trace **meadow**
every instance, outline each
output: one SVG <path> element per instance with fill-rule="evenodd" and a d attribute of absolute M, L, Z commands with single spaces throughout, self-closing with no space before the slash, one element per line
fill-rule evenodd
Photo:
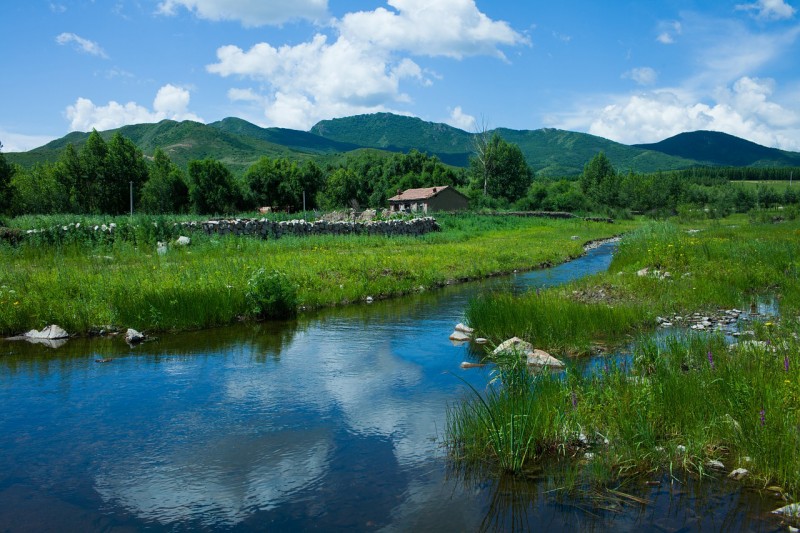
<path fill-rule="evenodd" d="M 16 244 L 0 243 L 0 335 L 14 335 L 55 322 L 72 334 L 85 334 L 103 329 L 130 327 L 149 332 L 207 328 L 254 318 L 249 295 L 259 273 L 275 274 L 292 289 L 299 311 L 394 296 L 501 273 L 536 268 L 580 256 L 584 242 L 630 231 L 636 222 L 610 224 L 573 220 L 557 220 L 492 217 L 467 214 L 437 216 L 442 231 L 419 237 L 343 236 L 287 237 L 276 240 L 234 236 L 212 237 L 194 232 L 190 247 L 169 245 L 165 253 L 157 254 L 157 241 L 173 241 L 177 235 L 173 223 L 186 217 L 83 218 L 47 217 L 16 219 L 10 224 L 17 228 L 48 228 L 80 223 L 82 228 L 115 222 L 118 230 L 112 235 L 73 229 L 33 235 Z"/>
<path fill-rule="evenodd" d="M 494 364 L 491 382 L 484 391 L 476 389 L 450 407 L 446 432 L 451 456 L 458 462 L 524 475 L 547 460 L 570 460 L 575 478 L 600 483 L 633 475 L 659 479 L 661 475 L 678 476 L 680 472 L 721 477 L 739 467 L 749 470 L 748 482 L 763 488 L 772 485 L 788 496 L 800 489 L 800 365 L 798 336 L 800 229 L 798 222 L 766 224 L 739 217 L 684 226 L 669 222 L 647 223 L 624 237 L 608 272 L 560 288 L 517 296 L 494 294 L 474 299 L 467 311 L 468 323 L 495 344 L 513 334 L 568 360 L 567 372 L 530 371 L 517 353 L 486 360 Z M 697 312 L 708 314 L 735 307 L 746 309 L 764 299 L 775 299 L 780 314 L 778 318 L 743 323 L 747 333 L 731 346 L 721 333 L 692 334 L 677 330 L 663 338 L 654 337 L 656 317 Z M 586 353 L 599 343 L 608 346 L 634 343 L 630 358 L 599 357 L 594 371 L 586 371 L 567 356 Z"/>

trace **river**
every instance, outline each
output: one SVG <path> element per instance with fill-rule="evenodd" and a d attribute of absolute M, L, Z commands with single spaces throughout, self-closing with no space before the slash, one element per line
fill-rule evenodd
<path fill-rule="evenodd" d="M 553 285 L 608 269 L 615 245 L 606 243 L 572 262 L 549 269 L 454 286 L 387 301 L 322 310 L 289 323 L 264 323 L 168 335 L 130 349 L 120 338 L 73 339 L 57 349 L 20 342 L 0 342 L 0 531 L 208 531 L 388 530 L 473 531 L 483 529 L 547 528 L 552 531 L 595 529 L 676 531 L 690 529 L 779 530 L 778 523 L 765 517 L 776 502 L 724 482 L 683 485 L 668 482 L 638 491 L 649 503 L 612 502 L 600 509 L 562 496 L 545 480 L 520 483 L 512 480 L 466 479 L 450 470 L 442 442 L 447 406 L 467 392 L 460 376 L 481 389 L 487 380 L 486 369 L 461 370 L 458 364 L 471 358 L 466 346 L 455 346 L 448 339 L 470 296 L 500 286 L 516 291 Z"/>

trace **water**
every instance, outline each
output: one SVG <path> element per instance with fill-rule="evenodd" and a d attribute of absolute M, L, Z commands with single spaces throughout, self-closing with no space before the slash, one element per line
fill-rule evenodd
<path fill-rule="evenodd" d="M 466 393 L 463 378 L 481 388 L 486 381 L 485 369 L 460 370 L 459 362 L 470 359 L 466 346 L 455 346 L 447 339 L 469 298 L 479 291 L 510 285 L 514 291 L 557 284 L 609 268 L 613 246 L 606 244 L 576 261 L 550 269 L 447 288 L 391 301 L 327 310 L 292 323 L 250 325 L 171 335 L 131 349 L 120 339 L 71 340 L 58 349 L 18 342 L 0 342 L 0 530 L 7 531 L 362 530 L 464 531 L 542 527 L 558 531 L 581 529 L 776 529 L 777 522 L 763 518 L 776 505 L 774 498 L 737 490 L 722 483 L 685 487 L 664 482 L 658 487 L 631 487 L 650 504 L 613 503 L 607 510 L 559 494 L 545 478 L 524 483 L 470 478 L 449 471 L 441 441 L 447 405 Z"/>

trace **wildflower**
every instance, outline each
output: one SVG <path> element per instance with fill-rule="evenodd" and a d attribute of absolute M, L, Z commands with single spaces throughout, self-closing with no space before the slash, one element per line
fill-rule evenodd
<path fill-rule="evenodd" d="M 573 410 L 577 408 L 577 397 L 575 391 L 572 391 L 571 394 L 571 398 Z"/>
<path fill-rule="evenodd" d="M 715 366 L 714 367 L 713 355 L 712 357 L 712 352 L 709 350 L 707 354 L 708 359 L 711 369 L 713 370 Z"/>
<path fill-rule="evenodd" d="M 784 358 L 784 368 L 787 373 L 789 370 L 789 357 L 787 353 Z"/>
<path fill-rule="evenodd" d="M 762 407 L 759 414 L 760 418 L 760 423 L 763 428 L 765 425 L 765 410 L 763 406 Z"/>

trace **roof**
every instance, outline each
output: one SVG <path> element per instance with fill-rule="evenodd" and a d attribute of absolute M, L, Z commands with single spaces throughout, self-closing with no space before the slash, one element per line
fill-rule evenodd
<path fill-rule="evenodd" d="M 447 186 L 441 186 L 439 187 L 420 188 L 414 189 L 409 189 L 399 194 L 388 199 L 388 200 L 397 202 L 423 200 L 434 197 L 442 191 L 451 187 Z M 455 192 L 459 192 L 453 189 Z"/>

